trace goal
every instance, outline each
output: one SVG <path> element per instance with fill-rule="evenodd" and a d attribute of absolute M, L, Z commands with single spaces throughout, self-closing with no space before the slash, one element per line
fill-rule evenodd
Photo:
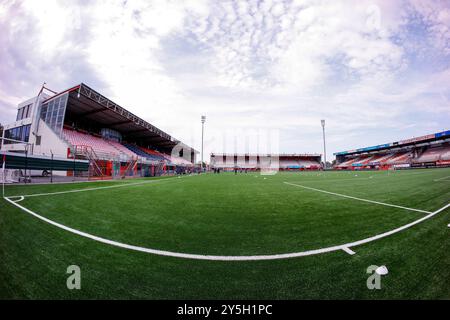
<path fill-rule="evenodd" d="M 15 183 L 19 182 L 20 174 L 20 170 L 14 169 L 0 169 L 0 178 L 2 182 L 7 183 Z"/>

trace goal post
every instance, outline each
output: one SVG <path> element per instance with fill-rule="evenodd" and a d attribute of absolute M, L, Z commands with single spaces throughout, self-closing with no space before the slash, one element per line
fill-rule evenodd
<path fill-rule="evenodd" d="M 2 161 L 2 196 L 4 199 L 5 195 L 5 188 L 4 190 L 6 179 L 6 171 L 5 173 L 6 167 L 6 155 L 4 154 L 2 158 L 3 158 Z"/>

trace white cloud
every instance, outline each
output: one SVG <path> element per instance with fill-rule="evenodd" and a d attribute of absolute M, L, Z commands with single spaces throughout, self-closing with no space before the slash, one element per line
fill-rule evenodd
<path fill-rule="evenodd" d="M 429 1 L 413 2 L 410 6 L 400 1 L 360 1 L 350 4 L 344 1 L 134 1 L 121 2 L 111 1 L 79 4 L 55 1 L 46 6 L 34 1 L 0 3 L 0 54 L 1 64 L 0 121 L 5 121 L 6 107 L 10 118 L 15 104 L 35 91 L 45 79 L 49 86 L 59 90 L 79 82 L 84 81 L 125 107 L 176 137 L 199 146 L 199 118 L 202 113 L 207 115 L 207 132 L 210 137 L 220 137 L 222 131 L 235 127 L 280 128 L 283 152 L 320 152 L 320 118 L 326 118 L 330 137 L 330 152 L 393 139 L 398 135 L 415 135 L 431 128 L 438 130 L 449 120 L 449 66 L 443 62 L 423 71 L 425 64 L 414 60 L 411 54 L 426 56 L 430 53 L 444 61 L 448 61 L 450 13 L 448 6 Z M 417 16 L 425 24 L 426 44 L 407 28 Z M 217 145 L 207 144 L 206 151 L 219 151 Z"/>

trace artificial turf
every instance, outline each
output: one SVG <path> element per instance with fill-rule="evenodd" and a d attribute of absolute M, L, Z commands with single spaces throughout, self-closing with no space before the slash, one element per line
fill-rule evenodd
<path fill-rule="evenodd" d="M 325 172 L 278 173 L 272 176 L 264 176 L 254 173 L 185 176 L 180 178 L 166 178 L 153 183 L 154 179 L 50 185 L 6 186 L 6 196 L 25 195 L 123 185 L 119 187 L 77 192 L 27 197 L 19 204 L 47 218 L 75 229 L 115 241 L 149 248 L 205 255 L 258 255 L 297 252 L 347 243 L 388 231 L 423 217 L 424 213 L 359 201 L 289 185 L 284 182 L 432 212 L 450 202 L 450 169 L 429 169 L 387 172 Z M 411 228 L 382 239 L 352 248 L 357 254 L 352 255 L 339 251 L 304 257 L 269 261 L 205 261 L 159 256 L 115 247 L 73 234 L 37 219 L 2 199 L 0 203 L 0 298 L 54 298 L 227 299 L 279 299 L 426 298 L 450 298 L 449 209 Z M 369 290 L 366 285 L 368 265 L 387 265 L 390 273 L 383 278 L 381 290 Z M 80 266 L 82 274 L 82 290 L 68 290 L 66 286 L 66 268 L 73 264 Z"/>

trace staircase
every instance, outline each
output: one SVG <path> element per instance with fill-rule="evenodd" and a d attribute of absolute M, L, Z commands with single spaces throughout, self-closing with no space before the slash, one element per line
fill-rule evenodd
<path fill-rule="evenodd" d="M 122 179 L 126 177 L 128 173 L 131 176 L 135 175 L 134 174 L 134 172 L 138 162 L 138 158 L 132 158 L 127 167 L 124 171 L 122 175 Z"/>
<path fill-rule="evenodd" d="M 154 171 L 155 175 L 156 176 L 160 176 L 162 175 L 164 170 L 163 169 L 165 165 L 164 161 L 159 161 L 155 167 Z"/>
<path fill-rule="evenodd" d="M 74 145 L 73 148 L 73 154 L 75 158 L 81 159 L 85 159 L 89 161 L 89 167 L 88 176 L 91 177 L 103 177 L 104 175 L 102 169 L 98 166 L 97 162 L 99 158 L 95 152 L 92 147 L 88 146 L 80 145 Z"/>

